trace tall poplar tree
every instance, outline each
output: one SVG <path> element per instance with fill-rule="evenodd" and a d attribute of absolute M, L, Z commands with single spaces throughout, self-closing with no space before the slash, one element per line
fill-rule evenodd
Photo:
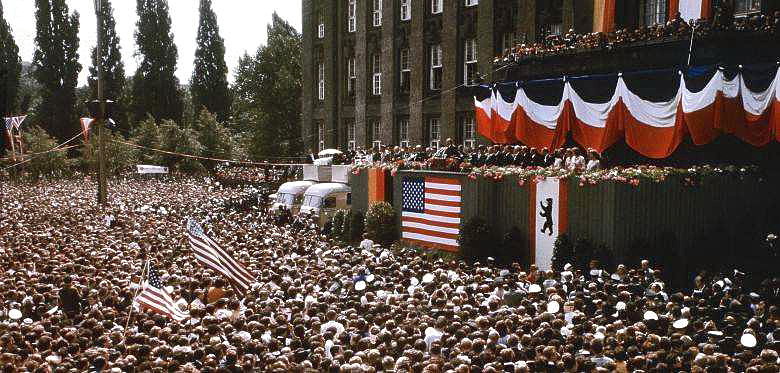
<path fill-rule="evenodd" d="M 182 98 L 179 91 L 179 82 L 175 75 L 178 54 L 171 30 L 171 21 L 167 0 L 137 0 L 137 10 L 138 18 L 135 36 L 137 47 L 137 53 L 141 58 L 138 68 L 133 78 L 132 97 L 132 109 L 135 119 L 144 118 L 147 113 L 152 115 L 156 120 L 170 119 L 180 123 L 182 117 L 183 105 Z"/>
<path fill-rule="evenodd" d="M 14 114 L 18 107 L 17 103 L 22 65 L 19 55 L 19 49 L 13 37 L 10 27 L 4 17 L 2 3 L 0 3 L 0 115 L 9 115 Z M 0 142 L 4 141 L 0 138 Z"/>
<path fill-rule="evenodd" d="M 69 13 L 65 0 L 35 0 L 36 6 L 36 48 L 33 59 L 34 76 L 41 87 L 41 102 L 36 112 L 36 120 L 52 135 L 62 140 L 71 136 L 79 130 L 78 117 L 75 109 L 76 105 L 76 90 L 78 75 L 82 68 L 78 61 L 79 57 L 78 51 L 79 43 L 78 33 L 79 29 L 79 16 L 78 12 Z"/>
<path fill-rule="evenodd" d="M 125 83 L 125 71 L 120 49 L 120 40 L 116 32 L 112 6 L 110 0 L 99 0 L 102 2 L 100 10 L 102 23 L 101 21 L 98 26 L 101 37 L 101 59 L 99 63 L 103 70 L 103 93 L 105 98 L 120 103 Z M 90 99 L 97 99 L 98 64 L 96 52 L 96 47 L 93 46 L 91 58 L 92 64 L 89 69 L 89 75 L 88 80 L 90 91 Z M 113 117 L 127 130 L 125 121 L 121 114 L 115 111 Z M 118 105 L 120 113 L 123 105 Z"/>
<path fill-rule="evenodd" d="M 252 153 L 256 156 L 279 154 L 298 155 L 304 150 L 300 135 L 302 80 L 302 36 L 289 24 L 275 13 L 272 16 L 272 22 L 268 27 L 268 43 L 258 49 L 254 66 L 258 87 L 255 99 L 261 110 L 258 116 L 258 121 L 252 141 Z"/>
<path fill-rule="evenodd" d="M 228 70 L 225 60 L 225 50 L 224 41 L 220 36 L 216 15 L 212 9 L 210 0 L 200 0 L 200 14 L 193 74 L 191 80 L 190 86 L 192 98 L 193 108 L 197 114 L 204 107 L 210 112 L 215 114 L 219 121 L 224 121 L 227 117 L 230 107 L 230 97 L 227 78 Z"/>

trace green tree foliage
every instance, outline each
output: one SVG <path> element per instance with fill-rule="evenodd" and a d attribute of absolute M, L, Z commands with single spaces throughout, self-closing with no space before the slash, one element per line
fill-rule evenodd
<path fill-rule="evenodd" d="M 145 119 L 137 124 L 131 131 L 131 139 L 133 143 L 148 148 L 157 149 L 161 148 L 161 134 L 155 121 L 150 115 L 147 115 Z M 152 152 L 148 150 L 139 149 L 138 159 L 139 163 L 146 164 L 155 164 L 159 163 L 160 159 L 159 153 Z"/>
<path fill-rule="evenodd" d="M 24 164 L 23 168 L 31 177 L 36 179 L 40 177 L 51 176 L 59 176 L 65 173 L 69 173 L 70 167 L 74 164 L 74 160 L 67 158 L 67 151 L 53 151 L 43 154 L 34 155 L 30 161 Z M 48 151 L 58 146 L 57 141 L 39 126 L 32 126 L 23 132 L 23 141 L 26 147 L 25 153 L 39 153 Z"/>
<path fill-rule="evenodd" d="M 396 218 L 396 213 L 392 206 L 386 202 L 377 202 L 371 204 L 366 214 L 365 221 L 365 228 L 370 237 L 376 242 L 384 245 L 388 245 L 395 241 L 397 237 Z"/>
<path fill-rule="evenodd" d="M 126 141 L 120 132 L 106 131 L 105 138 L 106 153 L 109 155 L 106 159 L 107 170 L 109 175 L 118 175 L 123 172 L 132 171 L 133 166 L 138 164 L 137 159 L 139 153 L 138 149 L 129 145 L 122 143 Z M 89 139 L 84 146 L 79 149 L 81 155 L 80 159 L 82 163 L 81 169 L 86 172 L 95 172 L 98 163 L 98 152 L 99 146 L 97 132 L 91 132 Z"/>
<path fill-rule="evenodd" d="M 234 123 L 248 123 L 251 136 L 249 153 L 255 158 L 283 155 L 296 155 L 302 152 L 303 143 L 300 135 L 302 78 L 301 56 L 302 50 L 302 36 L 289 24 L 274 13 L 272 23 L 268 27 L 268 44 L 260 47 L 254 57 L 245 55 L 240 59 L 236 75 L 236 83 L 233 87 L 234 102 L 232 107 Z"/>
<path fill-rule="evenodd" d="M 82 67 L 78 60 L 79 56 L 78 52 L 79 40 L 78 36 L 79 24 L 79 15 L 77 11 L 70 15 L 65 0 L 35 0 L 36 6 L 36 48 L 33 59 L 34 77 L 40 85 L 41 93 L 41 102 L 36 111 L 37 119 L 50 134 L 62 140 L 71 136 L 79 130 L 78 118 L 75 108 L 77 79 Z"/>
<path fill-rule="evenodd" d="M 563 271 L 564 266 L 567 264 L 575 265 L 577 261 L 575 257 L 574 245 L 569 236 L 565 234 L 560 234 L 557 238 L 554 244 L 552 262 L 552 268 L 556 271 Z"/>
<path fill-rule="evenodd" d="M 196 124 L 196 128 L 198 135 L 198 140 L 202 147 L 202 155 L 206 157 L 221 159 L 233 159 L 233 150 L 236 146 L 228 129 L 221 124 L 214 115 L 204 108 L 200 113 Z M 216 166 L 215 162 L 208 161 L 206 163 L 209 168 Z"/>
<path fill-rule="evenodd" d="M 500 245 L 490 225 L 483 219 L 479 217 L 474 217 L 466 222 L 461 228 L 458 238 L 461 256 L 466 260 L 472 261 L 484 257 L 493 256 L 496 250 Z"/>
<path fill-rule="evenodd" d="M 161 138 L 162 150 L 174 153 L 181 154 L 197 155 L 202 153 L 203 147 L 198 140 L 198 134 L 196 130 L 190 126 L 180 125 L 171 120 L 165 120 L 160 123 L 158 128 Z M 173 170 L 185 172 L 200 172 L 204 171 L 204 167 L 199 160 L 192 158 L 169 154 L 161 154 L 161 163 Z"/>
<path fill-rule="evenodd" d="M 180 122 L 182 118 L 183 103 L 179 88 L 179 82 L 175 75 L 178 54 L 171 30 L 171 21 L 167 0 L 137 0 L 137 10 L 138 18 L 135 37 L 138 50 L 137 54 L 141 60 L 133 78 L 132 97 L 132 111 L 135 118 L 142 118 L 148 113 L 158 120 L 169 119 Z"/>
<path fill-rule="evenodd" d="M 7 115 L 14 114 L 18 108 L 18 97 L 21 71 L 22 67 L 19 55 L 19 49 L 11 33 L 11 29 L 4 17 L 2 5 L 0 2 L 0 84 L 2 88 L 0 91 L 0 110 L 2 115 Z"/>
<path fill-rule="evenodd" d="M 5 115 L 11 115 L 17 112 L 20 81 L 22 65 L 19 55 L 19 50 L 12 35 L 10 27 L 4 17 L 2 3 L 0 3 L 0 108 L 0 114 Z M 0 154 L 2 154 L 6 146 L 7 139 L 0 130 Z"/>
<path fill-rule="evenodd" d="M 225 50 L 224 41 L 220 36 L 216 15 L 212 9 L 210 0 L 200 0 L 200 14 L 197 38 L 197 48 L 195 54 L 194 69 L 190 84 L 193 107 L 196 113 L 204 107 L 216 115 L 220 122 L 226 121 L 230 108 L 230 97 L 227 78 L 228 70 L 225 60 Z"/>
<path fill-rule="evenodd" d="M 124 114 L 126 104 L 123 99 L 123 92 L 125 85 L 125 71 L 120 49 L 120 40 L 116 32 L 112 6 L 109 0 L 101 0 L 101 21 L 98 26 L 101 37 L 100 65 L 103 70 L 102 80 L 104 97 L 117 103 L 112 116 L 126 135 L 129 131 L 128 121 Z M 91 58 L 92 64 L 89 68 L 88 85 L 89 83 L 90 100 L 97 99 L 98 64 L 95 47 L 91 51 Z"/>

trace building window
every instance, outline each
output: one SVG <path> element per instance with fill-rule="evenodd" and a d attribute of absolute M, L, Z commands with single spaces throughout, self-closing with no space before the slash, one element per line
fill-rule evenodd
<path fill-rule="evenodd" d="M 515 32 L 506 32 L 503 34 L 502 41 L 502 52 L 507 52 L 513 49 L 515 45 L 516 40 L 516 36 Z"/>
<path fill-rule="evenodd" d="M 325 35 L 324 12 L 320 12 L 318 16 L 318 38 L 322 39 L 326 36 Z"/>
<path fill-rule="evenodd" d="M 381 123 L 378 119 L 373 122 L 372 129 L 372 146 L 376 148 L 382 147 L 381 146 Z"/>
<path fill-rule="evenodd" d="M 545 0 L 543 1 L 537 1 L 537 17 L 539 28 L 538 36 L 539 40 L 543 40 L 549 35 L 562 35 L 563 29 L 563 0 Z"/>
<path fill-rule="evenodd" d="M 373 0 L 373 26 L 378 27 L 382 25 L 382 0 Z"/>
<path fill-rule="evenodd" d="M 356 84 L 356 72 L 355 59 L 354 57 L 350 57 L 347 62 L 347 91 L 350 96 L 353 96 Z"/>
<path fill-rule="evenodd" d="M 477 58 L 476 39 L 468 39 L 465 41 L 464 62 L 464 84 L 468 85 L 472 85 L 476 83 L 478 75 L 477 74 Z"/>
<path fill-rule="evenodd" d="M 438 14 L 442 13 L 443 6 L 442 3 L 443 0 L 431 0 L 431 13 L 434 14 Z"/>
<path fill-rule="evenodd" d="M 750 14 L 760 12 L 761 10 L 761 0 L 737 0 L 735 3 L 735 15 L 740 16 L 746 16 Z"/>
<path fill-rule="evenodd" d="M 321 151 L 325 149 L 325 131 L 323 123 L 319 123 L 318 128 L 319 149 L 319 151 Z"/>
<path fill-rule="evenodd" d="M 473 6 L 478 5 L 479 0 L 465 0 L 465 6 Z"/>
<path fill-rule="evenodd" d="M 663 24 L 666 22 L 667 14 L 666 16 L 668 6 L 666 0 L 646 0 L 645 7 L 645 25 L 650 25 Z"/>
<path fill-rule="evenodd" d="M 473 149 L 475 142 L 475 135 L 474 131 L 475 125 L 475 120 L 473 115 L 466 115 L 463 119 L 462 131 L 463 135 L 463 144 L 468 147 Z"/>
<path fill-rule="evenodd" d="M 411 3 L 410 5 L 411 0 L 400 0 L 400 17 L 401 21 L 407 21 L 411 19 Z"/>
<path fill-rule="evenodd" d="M 356 0 L 348 0 L 348 32 L 355 32 L 356 30 Z"/>
<path fill-rule="evenodd" d="M 325 70 L 324 63 L 319 63 L 318 68 L 318 100 L 323 101 L 325 97 Z"/>
<path fill-rule="evenodd" d="M 347 146 L 349 150 L 355 150 L 355 122 L 350 120 L 347 124 Z"/>
<path fill-rule="evenodd" d="M 441 90 L 442 74 L 442 50 L 441 45 L 437 44 L 432 46 L 430 50 L 431 59 L 430 68 L 430 90 Z"/>
<path fill-rule="evenodd" d="M 401 147 L 408 147 L 409 145 L 408 134 L 408 129 L 409 123 L 408 119 L 403 119 L 399 121 L 399 143 Z"/>
<path fill-rule="evenodd" d="M 430 147 L 437 149 L 439 148 L 440 140 L 440 118 L 429 118 L 429 131 Z"/>
<path fill-rule="evenodd" d="M 408 91 L 411 73 L 410 65 L 409 60 L 409 48 L 405 48 L 400 50 L 400 87 L 402 91 Z"/>
<path fill-rule="evenodd" d="M 373 72 L 372 91 L 375 96 L 381 95 L 381 80 L 382 76 L 381 71 L 381 55 L 377 52 L 373 57 Z"/>

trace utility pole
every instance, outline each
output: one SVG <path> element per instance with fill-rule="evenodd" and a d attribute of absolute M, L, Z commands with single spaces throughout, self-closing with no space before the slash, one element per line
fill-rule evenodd
<path fill-rule="evenodd" d="M 102 12 L 102 0 L 94 0 L 97 23 L 97 38 L 96 57 L 98 72 L 97 86 L 98 114 L 95 120 L 95 125 L 97 132 L 99 145 L 98 156 L 98 190 L 97 199 L 99 204 L 105 207 L 107 203 L 107 180 L 105 158 L 106 154 L 105 149 L 104 126 L 105 125 L 106 103 L 103 94 L 103 68 L 101 50 L 102 52 L 101 43 L 102 43 L 101 36 Z"/>

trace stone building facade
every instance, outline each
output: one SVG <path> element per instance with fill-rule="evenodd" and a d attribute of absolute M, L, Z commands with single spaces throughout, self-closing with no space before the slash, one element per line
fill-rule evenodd
<path fill-rule="evenodd" d="M 377 145 L 413 145 L 436 146 L 449 137 L 461 144 L 469 145 L 481 142 L 476 133 L 471 86 L 485 80 L 532 78 L 573 68 L 580 72 L 587 72 L 588 56 L 558 60 L 555 70 L 538 62 L 510 73 L 493 64 L 494 57 L 517 43 L 538 41 L 550 34 L 573 31 L 580 33 L 635 27 L 667 20 L 677 0 L 303 0 L 303 138 L 307 149 L 316 151 L 325 148 L 366 148 Z M 758 11 L 770 12 L 778 7 L 770 0 L 735 0 L 747 13 Z M 619 60 L 627 64 L 642 60 L 642 48 Z M 648 48 L 648 57 L 657 56 L 660 48 Z M 666 58 L 657 62 L 664 65 L 674 58 Z M 716 7 L 719 0 L 710 0 L 710 7 Z M 667 49 L 676 53 L 683 47 Z M 610 63 L 608 68 L 620 68 Z"/>

